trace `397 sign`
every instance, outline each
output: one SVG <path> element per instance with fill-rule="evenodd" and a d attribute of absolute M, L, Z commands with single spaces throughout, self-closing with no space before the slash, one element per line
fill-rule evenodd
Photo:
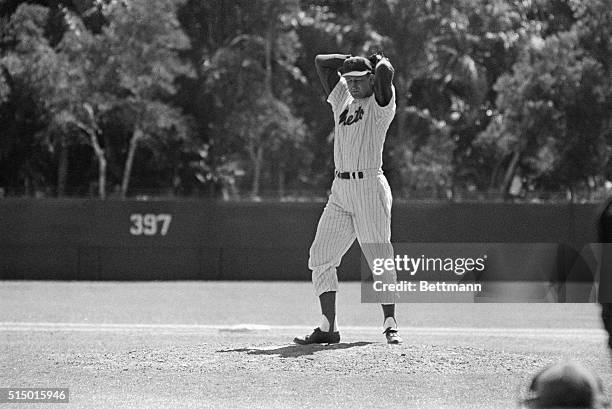
<path fill-rule="evenodd" d="M 134 213 L 130 215 L 130 234 L 138 236 L 140 235 L 151 236 L 159 235 L 164 236 L 168 233 L 172 219 L 172 215 L 163 213 L 159 214 L 148 213 L 144 214 L 138 213 Z"/>

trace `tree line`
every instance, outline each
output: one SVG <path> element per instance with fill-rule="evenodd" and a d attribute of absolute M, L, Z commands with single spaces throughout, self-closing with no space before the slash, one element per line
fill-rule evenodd
<path fill-rule="evenodd" d="M 0 0 L 0 186 L 6 194 L 128 196 L 148 190 L 176 195 L 219 197 L 276 195 L 282 197 L 308 192 L 324 196 L 333 172 L 333 121 L 313 65 L 316 53 L 338 52 L 365 55 L 382 51 L 394 64 L 398 107 L 385 144 L 384 167 L 396 196 L 459 199 L 468 194 L 543 195 L 561 191 L 574 198 L 576 192 L 598 192 L 610 187 L 611 168 L 608 160 L 612 143 L 612 10 L 608 0 L 352 0 L 60 0 L 32 1 Z"/>

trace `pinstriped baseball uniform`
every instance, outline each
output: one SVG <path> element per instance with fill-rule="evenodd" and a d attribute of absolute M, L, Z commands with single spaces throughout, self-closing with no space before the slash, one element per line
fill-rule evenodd
<path fill-rule="evenodd" d="M 346 80 L 342 76 L 326 100 L 332 107 L 335 122 L 334 139 L 334 160 L 336 172 L 350 172 L 363 171 L 365 178 L 347 179 L 334 178 L 330 196 L 318 224 L 315 238 L 310 249 L 309 267 L 312 271 L 312 277 L 317 295 L 330 291 L 338 291 L 338 280 L 336 270 L 343 256 L 357 238 L 370 265 L 373 258 L 393 258 L 393 249 L 390 242 L 391 231 L 390 227 L 392 198 L 390 187 L 382 171 L 382 154 L 386 133 L 396 111 L 395 90 L 392 85 L 392 100 L 384 107 L 379 106 L 373 94 L 366 98 L 354 99 L 349 92 Z M 395 281 L 395 271 L 391 271 L 384 281 Z M 393 299 L 380 301 L 392 303 Z"/>

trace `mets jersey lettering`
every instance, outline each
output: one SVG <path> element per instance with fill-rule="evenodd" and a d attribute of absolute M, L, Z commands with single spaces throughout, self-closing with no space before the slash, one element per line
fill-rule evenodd
<path fill-rule="evenodd" d="M 384 107 L 378 106 L 374 94 L 367 98 L 355 99 L 351 96 L 345 79 L 341 77 L 327 99 L 333 110 L 335 122 L 334 137 L 334 159 L 335 169 L 339 171 L 351 171 L 382 168 L 382 152 L 387 130 L 394 116 L 396 107 L 394 86 L 391 101 Z"/>
<path fill-rule="evenodd" d="M 347 126 L 355 123 L 362 119 L 364 114 L 364 111 L 360 105 L 355 112 L 351 115 L 347 117 L 349 110 L 348 108 L 343 111 L 340 115 L 338 124 Z"/>

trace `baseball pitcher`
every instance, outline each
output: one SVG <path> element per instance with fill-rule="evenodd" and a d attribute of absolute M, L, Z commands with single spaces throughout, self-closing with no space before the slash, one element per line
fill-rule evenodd
<path fill-rule="evenodd" d="M 373 55 L 368 58 L 337 54 L 316 55 L 315 62 L 317 72 L 332 109 L 335 124 L 334 133 L 334 178 L 329 198 L 318 224 L 316 234 L 309 253 L 309 267 L 312 271 L 312 280 L 321 305 L 322 316 L 320 325 L 309 336 L 293 339 L 296 344 L 329 343 L 341 342 L 336 316 L 336 293 L 338 289 L 337 269 L 343 256 L 357 238 L 370 267 L 374 258 L 393 258 L 393 250 L 390 240 L 391 211 L 392 197 L 389 185 L 382 171 L 382 153 L 387 131 L 396 111 L 395 90 L 392 82 L 394 70 L 389 60 L 380 54 Z M 395 312 L 394 296 L 388 293 L 381 301 L 383 313 L 383 331 L 389 344 L 398 344 L 402 342 L 398 333 Z M 393 270 L 385 273 L 384 281 L 395 282 L 397 273 Z"/>

